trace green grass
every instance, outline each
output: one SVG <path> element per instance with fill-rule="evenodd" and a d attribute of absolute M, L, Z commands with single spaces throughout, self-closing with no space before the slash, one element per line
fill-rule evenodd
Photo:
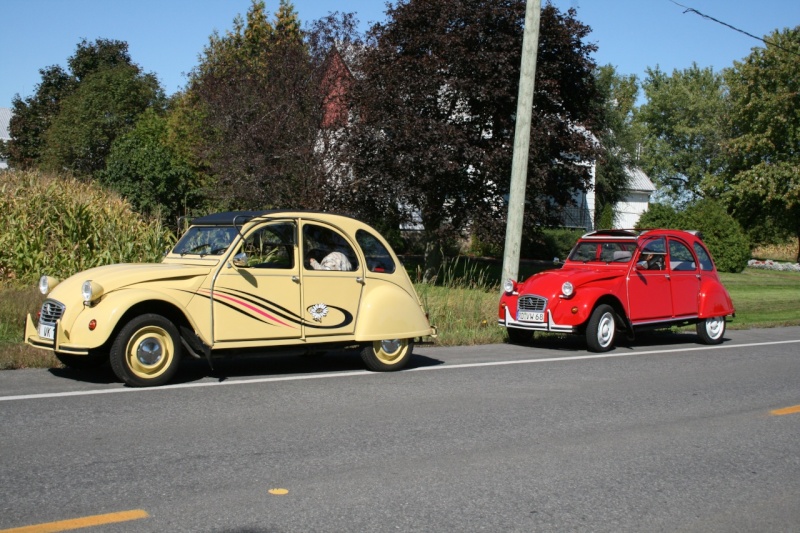
<path fill-rule="evenodd" d="M 736 318 L 728 325 L 732 328 L 741 329 L 756 327 L 769 327 L 789 325 L 800 325 L 800 273 L 764 270 L 747 268 L 742 274 L 721 273 L 721 279 L 731 295 L 736 311 Z"/>
<path fill-rule="evenodd" d="M 435 344 L 443 346 L 472 345 L 505 342 L 505 331 L 497 325 L 497 309 L 499 298 L 498 275 L 489 272 L 484 263 L 477 263 L 461 258 L 446 264 L 438 277 L 439 285 L 416 283 L 416 289 L 430 317 L 431 323 L 438 327 L 439 336 Z M 732 329 L 800 325 L 800 273 L 763 270 L 747 268 L 742 274 L 721 273 L 722 281 L 730 292 L 736 309 L 736 318 L 727 326 Z M 34 286 L 26 289 L 10 288 L 0 289 L 0 369 L 35 367 L 44 368 L 59 367 L 59 362 L 50 352 L 31 348 L 22 343 L 25 315 L 30 312 L 35 314 L 43 299 Z"/>

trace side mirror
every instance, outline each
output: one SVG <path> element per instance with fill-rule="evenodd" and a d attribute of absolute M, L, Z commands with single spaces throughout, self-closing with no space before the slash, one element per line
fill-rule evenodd
<path fill-rule="evenodd" d="M 559 265 L 563 263 L 558 257 L 554 257 L 553 260 L 553 264 L 555 265 Z"/>
<path fill-rule="evenodd" d="M 636 269 L 641 270 L 648 270 L 648 262 L 645 260 L 641 260 L 643 261 L 638 261 L 636 264 Z"/>
<path fill-rule="evenodd" d="M 233 257 L 233 265 L 237 267 L 246 267 L 248 262 L 248 257 L 246 253 L 240 252 Z"/>

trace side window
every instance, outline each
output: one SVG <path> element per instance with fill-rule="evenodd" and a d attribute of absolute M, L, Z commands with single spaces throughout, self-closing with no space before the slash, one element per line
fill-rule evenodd
<path fill-rule="evenodd" d="M 306 270 L 323 270 L 356 271 L 359 266 L 357 256 L 347 240 L 340 234 L 328 227 L 308 223 L 303 226 L 303 265 Z"/>
<path fill-rule="evenodd" d="M 638 262 L 646 262 L 646 270 L 665 270 L 666 252 L 666 243 L 664 237 L 653 239 L 645 242 L 639 257 Z"/>
<path fill-rule="evenodd" d="M 248 235 L 243 244 L 242 251 L 247 254 L 247 268 L 265 268 L 292 269 L 295 265 L 295 224 L 290 222 L 272 223 L 261 227 Z"/>
<path fill-rule="evenodd" d="M 698 243 L 694 243 L 694 249 L 700 263 L 701 270 L 706 271 L 714 271 L 714 266 L 713 262 L 710 257 L 710 256 L 703 246 Z"/>
<path fill-rule="evenodd" d="M 691 250 L 684 244 L 678 241 L 670 239 L 669 243 L 670 265 L 670 269 L 674 271 L 694 271 L 697 267 Z"/>
<path fill-rule="evenodd" d="M 363 230 L 358 230 L 356 234 L 356 239 L 365 257 L 367 267 L 371 272 L 388 273 L 393 273 L 396 268 L 395 263 L 386 247 L 372 234 Z"/>

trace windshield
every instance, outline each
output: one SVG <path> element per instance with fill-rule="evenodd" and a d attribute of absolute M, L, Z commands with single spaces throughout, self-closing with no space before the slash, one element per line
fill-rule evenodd
<path fill-rule="evenodd" d="M 596 241 L 580 241 L 573 249 L 567 260 L 580 262 L 627 263 L 631 260 L 637 245 L 633 242 Z"/>
<path fill-rule="evenodd" d="M 226 251 L 238 234 L 236 228 L 229 226 L 193 226 L 186 232 L 173 249 L 172 253 L 182 255 L 197 255 L 201 256 L 210 255 L 219 255 Z"/>

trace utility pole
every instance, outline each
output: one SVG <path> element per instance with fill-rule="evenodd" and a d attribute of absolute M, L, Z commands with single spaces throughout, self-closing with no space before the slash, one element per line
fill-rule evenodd
<path fill-rule="evenodd" d="M 514 142 L 506 233 L 501 284 L 507 279 L 518 279 L 528 160 L 530 141 L 531 120 L 537 57 L 541 7 L 541 0 L 527 0 L 523 39 L 523 45 Z"/>

